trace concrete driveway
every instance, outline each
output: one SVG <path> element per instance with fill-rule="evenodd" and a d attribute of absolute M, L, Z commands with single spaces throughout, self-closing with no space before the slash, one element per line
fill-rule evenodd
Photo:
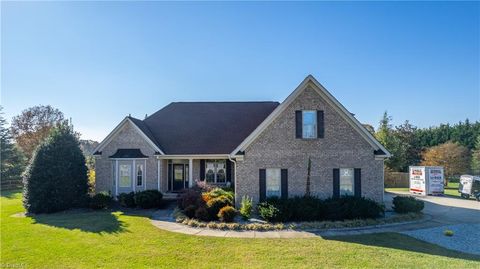
<path fill-rule="evenodd" d="M 468 200 L 460 198 L 433 196 L 425 196 L 413 195 L 407 192 L 385 192 L 384 200 L 387 209 L 391 209 L 393 197 L 397 195 L 406 195 L 416 197 L 416 198 L 425 202 L 425 206 L 423 213 L 431 216 L 432 218 L 431 222 L 432 226 L 436 225 L 441 225 L 465 223 L 480 223 L 480 202 L 473 200 Z"/>

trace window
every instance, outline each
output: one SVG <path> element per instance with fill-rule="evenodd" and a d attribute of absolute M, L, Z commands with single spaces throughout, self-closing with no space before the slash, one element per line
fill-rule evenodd
<path fill-rule="evenodd" d="M 132 174 L 131 169 L 131 165 L 123 164 L 122 163 L 119 167 L 119 187 L 129 187 L 133 186 L 131 184 L 132 179 L 131 178 Z"/>
<path fill-rule="evenodd" d="M 340 194 L 341 196 L 346 195 L 354 195 L 354 169 L 352 168 L 341 168 L 339 172 L 340 172 Z"/>
<path fill-rule="evenodd" d="M 142 186 L 143 182 L 143 164 L 137 164 L 136 170 L 137 172 L 136 180 L 137 178 L 136 185 L 138 186 Z"/>
<path fill-rule="evenodd" d="M 266 197 L 271 197 L 275 196 L 277 197 L 281 197 L 281 169 L 266 169 Z"/>
<path fill-rule="evenodd" d="M 313 138 L 317 138 L 317 112 L 315 111 L 310 111 L 304 110 L 306 111 L 302 111 L 302 138 L 310 139 Z"/>
<path fill-rule="evenodd" d="M 226 182 L 226 160 L 206 160 L 205 165 L 205 179 L 207 182 L 214 183 L 218 183 L 222 184 Z"/>

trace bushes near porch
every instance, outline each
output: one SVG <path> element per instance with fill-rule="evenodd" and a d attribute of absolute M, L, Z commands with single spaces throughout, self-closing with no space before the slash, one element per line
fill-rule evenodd
<path fill-rule="evenodd" d="M 297 197 L 285 199 L 271 198 L 257 205 L 257 210 L 261 218 L 270 222 L 306 221 L 319 221 L 328 220 L 333 221 L 355 219 L 374 219 L 384 215 L 384 206 L 372 200 L 363 197 L 345 196 L 339 198 L 331 198 L 324 200 L 314 197 Z"/>
<path fill-rule="evenodd" d="M 185 191 L 180 197 L 178 201 L 178 208 L 189 218 L 195 218 L 204 221 L 210 221 L 217 220 L 220 218 L 225 221 L 232 221 L 236 214 L 236 210 L 233 208 L 234 202 L 234 195 L 232 191 L 228 191 L 220 188 L 202 188 L 196 187 Z M 222 209 L 224 209 L 225 213 L 219 214 Z M 233 211 L 229 209 L 225 209 L 227 207 L 231 207 Z"/>
<path fill-rule="evenodd" d="M 145 191 L 125 193 L 121 193 L 117 198 L 121 206 L 128 207 L 132 208 L 137 206 L 144 209 L 155 208 L 160 208 L 163 204 L 163 197 L 162 193 L 156 190 L 145 190 Z"/>

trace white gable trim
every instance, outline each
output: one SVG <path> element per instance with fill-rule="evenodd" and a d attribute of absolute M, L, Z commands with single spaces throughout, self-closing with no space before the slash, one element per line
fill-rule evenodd
<path fill-rule="evenodd" d="M 332 95 L 311 75 L 308 75 L 302 82 L 261 124 L 230 154 L 233 156 L 239 151 L 243 151 L 279 116 L 299 95 L 302 92 L 309 86 L 316 90 L 320 96 L 340 114 L 375 150 L 381 149 L 386 155 L 378 155 L 375 157 L 382 157 L 387 158 L 391 156 L 391 155 L 363 126 L 356 118 L 352 116 L 344 106 Z"/>
<path fill-rule="evenodd" d="M 133 127 L 145 140 L 155 151 L 160 152 L 160 154 L 164 155 L 163 151 L 149 138 L 148 137 L 129 117 L 126 117 L 126 118 L 122 120 L 106 138 L 93 150 L 92 154 L 98 151 L 100 151 L 113 140 L 113 139 L 124 127 L 127 123 L 130 123 Z"/>

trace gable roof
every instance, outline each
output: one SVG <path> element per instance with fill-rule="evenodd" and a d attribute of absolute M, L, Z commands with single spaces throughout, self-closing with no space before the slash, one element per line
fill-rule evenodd
<path fill-rule="evenodd" d="M 142 123 L 147 130 L 146 135 L 152 138 L 165 153 L 169 155 L 228 154 L 232 151 L 280 104 L 277 102 L 175 102 L 168 105 L 142 121 L 138 120 L 134 120 L 134 124 L 139 124 L 139 129 Z"/>
<path fill-rule="evenodd" d="M 156 154 L 164 154 L 158 145 L 157 141 L 151 140 L 155 137 L 147 135 L 149 132 L 148 128 L 143 125 L 140 120 L 136 119 L 132 117 L 128 116 L 123 119 L 96 148 L 92 151 L 94 155 L 101 155 L 101 151 L 115 136 L 126 124 L 131 123 L 133 127 L 138 133 L 139 135 L 143 137 L 148 144 L 156 151 Z"/>
<path fill-rule="evenodd" d="M 230 155 L 235 155 L 239 152 L 243 151 L 267 128 L 296 98 L 303 91 L 309 86 L 310 86 L 347 121 L 374 149 L 374 154 L 379 157 L 390 157 L 391 155 L 355 117 L 332 95 L 311 75 L 308 75 L 296 89 L 265 119 L 247 138 L 232 151 Z"/>

